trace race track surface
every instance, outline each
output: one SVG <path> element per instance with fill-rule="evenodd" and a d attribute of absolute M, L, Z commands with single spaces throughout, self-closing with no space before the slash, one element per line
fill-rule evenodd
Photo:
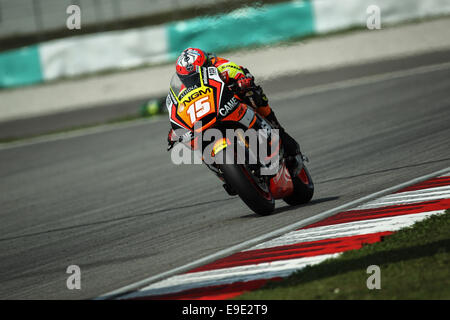
<path fill-rule="evenodd" d="M 310 159 L 309 168 L 315 183 L 316 191 L 312 202 L 306 206 L 290 207 L 279 200 L 275 214 L 261 218 L 250 211 L 239 198 L 227 196 L 217 178 L 201 165 L 174 166 L 166 149 L 166 137 L 169 125 L 166 118 L 123 128 L 52 141 L 0 150 L 0 299 L 81 299 L 92 298 L 143 279 L 177 267 L 366 195 L 449 166 L 450 159 L 450 67 L 445 64 L 450 58 L 448 54 L 427 55 L 409 64 L 402 60 L 379 62 L 370 67 L 358 66 L 340 69 L 339 73 L 323 72 L 310 76 L 314 83 L 307 84 L 301 75 L 285 77 L 264 85 L 278 118 L 290 134 L 300 142 L 303 151 Z M 81 269 L 81 290 L 67 290 L 68 265 L 78 265 Z M 384 74 L 384 76 L 348 82 L 369 75 Z M 314 90 L 294 92 L 306 86 L 320 86 Z M 336 81 L 345 84 L 336 89 Z"/>

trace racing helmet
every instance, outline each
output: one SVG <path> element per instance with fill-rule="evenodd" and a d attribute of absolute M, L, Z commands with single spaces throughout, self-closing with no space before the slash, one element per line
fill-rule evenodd
<path fill-rule="evenodd" d="M 205 67 L 210 65 L 210 60 L 209 55 L 200 49 L 196 48 L 187 48 L 181 53 L 176 62 L 176 73 L 181 77 L 189 75 L 196 72 L 197 67 Z"/>

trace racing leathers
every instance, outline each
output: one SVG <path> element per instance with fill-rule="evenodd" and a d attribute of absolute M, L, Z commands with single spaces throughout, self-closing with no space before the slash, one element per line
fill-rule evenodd
<path fill-rule="evenodd" d="M 249 71 L 249 70 L 226 59 L 212 55 L 210 55 L 209 58 L 211 65 L 217 68 L 221 78 L 226 84 L 231 86 L 239 97 L 247 104 L 254 107 L 257 113 L 270 122 L 271 122 L 275 129 L 279 129 L 281 139 L 285 152 L 288 157 L 295 157 L 301 154 L 299 144 L 288 134 L 286 132 L 277 119 L 274 112 L 269 105 L 269 102 L 267 97 L 260 86 L 255 86 L 253 76 Z M 172 128 L 169 132 L 168 139 L 169 149 L 176 139 L 175 133 Z"/>

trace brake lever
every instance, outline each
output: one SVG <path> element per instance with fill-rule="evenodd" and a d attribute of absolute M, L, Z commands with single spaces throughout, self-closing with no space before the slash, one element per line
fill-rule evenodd
<path fill-rule="evenodd" d="M 192 131 L 189 131 L 179 137 L 178 140 L 178 142 L 183 142 L 181 143 L 188 142 L 189 142 L 193 140 L 194 136 Z"/>
<path fill-rule="evenodd" d="M 182 135 L 177 138 L 179 139 L 171 141 L 172 142 L 168 144 L 167 151 L 169 151 L 173 148 L 175 144 L 180 143 L 184 143 L 192 141 L 194 137 L 193 133 L 190 131 Z"/>

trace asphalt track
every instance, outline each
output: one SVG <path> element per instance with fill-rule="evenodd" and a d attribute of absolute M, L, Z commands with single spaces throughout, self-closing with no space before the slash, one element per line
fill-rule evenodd
<path fill-rule="evenodd" d="M 266 217 L 255 216 L 237 197 L 229 197 L 223 190 L 218 180 L 201 165 L 174 166 L 166 150 L 167 118 L 133 125 L 34 144 L 26 144 L 0 150 L 0 299 L 82 299 L 94 297 L 177 267 L 377 191 L 450 166 L 450 65 L 449 52 L 421 57 L 417 63 L 408 65 L 404 59 L 373 64 L 372 78 L 365 78 L 367 66 L 354 66 L 335 72 L 322 72 L 312 76 L 314 89 L 307 91 L 303 75 L 286 77 L 265 85 L 269 97 L 280 121 L 301 144 L 303 150 L 310 158 L 309 168 L 315 182 L 316 190 L 312 203 L 292 208 L 280 201 L 274 214 Z M 81 290 L 68 290 L 66 268 L 74 264 L 81 267 Z"/>

